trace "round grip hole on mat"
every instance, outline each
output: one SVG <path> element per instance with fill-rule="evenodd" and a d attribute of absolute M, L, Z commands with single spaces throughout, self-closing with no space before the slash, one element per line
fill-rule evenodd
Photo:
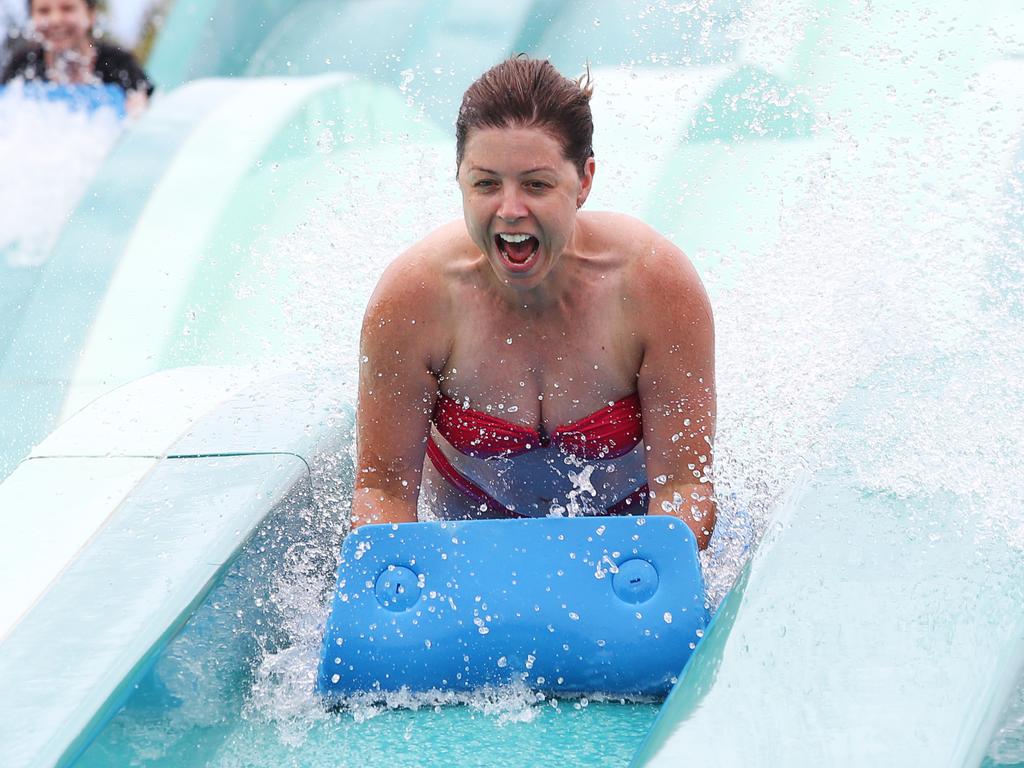
<path fill-rule="evenodd" d="M 406 610 L 414 605 L 420 597 L 421 591 L 416 574 L 410 569 L 404 566 L 391 565 L 378 576 L 375 585 L 375 594 L 382 606 L 389 610 L 398 612 Z"/>
<path fill-rule="evenodd" d="M 618 597 L 625 602 L 633 604 L 641 603 L 650 599 L 658 589 L 659 579 L 657 571 L 651 563 L 642 559 L 631 559 L 620 564 L 612 580 L 613 589 Z"/>

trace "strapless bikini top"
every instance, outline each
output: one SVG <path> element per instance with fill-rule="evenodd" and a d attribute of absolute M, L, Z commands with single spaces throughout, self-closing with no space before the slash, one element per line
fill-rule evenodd
<path fill-rule="evenodd" d="M 577 421 L 559 427 L 548 435 L 536 429 L 513 423 L 484 412 L 465 407 L 456 400 L 443 395 L 438 399 L 432 418 L 440 434 L 457 450 L 466 455 L 480 458 L 511 457 L 552 445 L 583 460 L 613 459 L 624 455 L 633 449 L 643 438 L 642 414 L 639 397 L 635 392 Z"/>

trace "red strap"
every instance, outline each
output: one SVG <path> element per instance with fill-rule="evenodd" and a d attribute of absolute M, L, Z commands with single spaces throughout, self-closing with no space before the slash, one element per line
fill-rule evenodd
<path fill-rule="evenodd" d="M 638 395 L 634 393 L 584 418 L 554 430 L 553 440 L 576 456 L 588 460 L 613 459 L 623 456 L 634 448 L 643 438 L 642 412 Z"/>
<path fill-rule="evenodd" d="M 524 426 L 510 422 L 487 413 L 464 407 L 452 398 L 441 396 L 436 403 L 433 420 L 442 436 L 457 450 L 466 455 L 483 458 L 499 455 L 513 456 L 540 445 L 540 436 L 536 431 Z"/>
<path fill-rule="evenodd" d="M 465 455 L 485 458 L 498 455 L 514 456 L 549 442 L 534 429 L 502 419 L 491 414 L 466 407 L 449 397 L 441 396 L 436 403 L 433 420 L 439 431 L 454 448 Z M 643 437 L 642 411 L 638 394 L 634 393 L 583 418 L 554 430 L 551 440 L 577 457 L 588 460 L 614 459 L 623 456 L 635 447 Z"/>

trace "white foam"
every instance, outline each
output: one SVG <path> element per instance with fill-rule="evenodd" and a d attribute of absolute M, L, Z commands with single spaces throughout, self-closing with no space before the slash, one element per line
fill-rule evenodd
<path fill-rule="evenodd" d="M 0 166 L 4 172 L 3 194 L 0 200 L 0 258 L 8 267 L 35 267 L 45 262 L 63 227 L 99 167 L 121 133 L 122 123 L 112 109 L 102 108 L 93 112 L 73 111 L 60 102 L 48 102 L 23 96 L 20 82 L 14 80 L 0 98 Z"/>

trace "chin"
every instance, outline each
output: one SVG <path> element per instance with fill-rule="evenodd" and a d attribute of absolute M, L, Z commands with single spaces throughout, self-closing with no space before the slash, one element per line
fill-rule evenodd
<path fill-rule="evenodd" d="M 547 272 L 513 273 L 503 270 L 499 274 L 501 281 L 509 287 L 517 291 L 526 292 L 534 290 L 542 286 L 545 282 L 548 276 Z"/>

